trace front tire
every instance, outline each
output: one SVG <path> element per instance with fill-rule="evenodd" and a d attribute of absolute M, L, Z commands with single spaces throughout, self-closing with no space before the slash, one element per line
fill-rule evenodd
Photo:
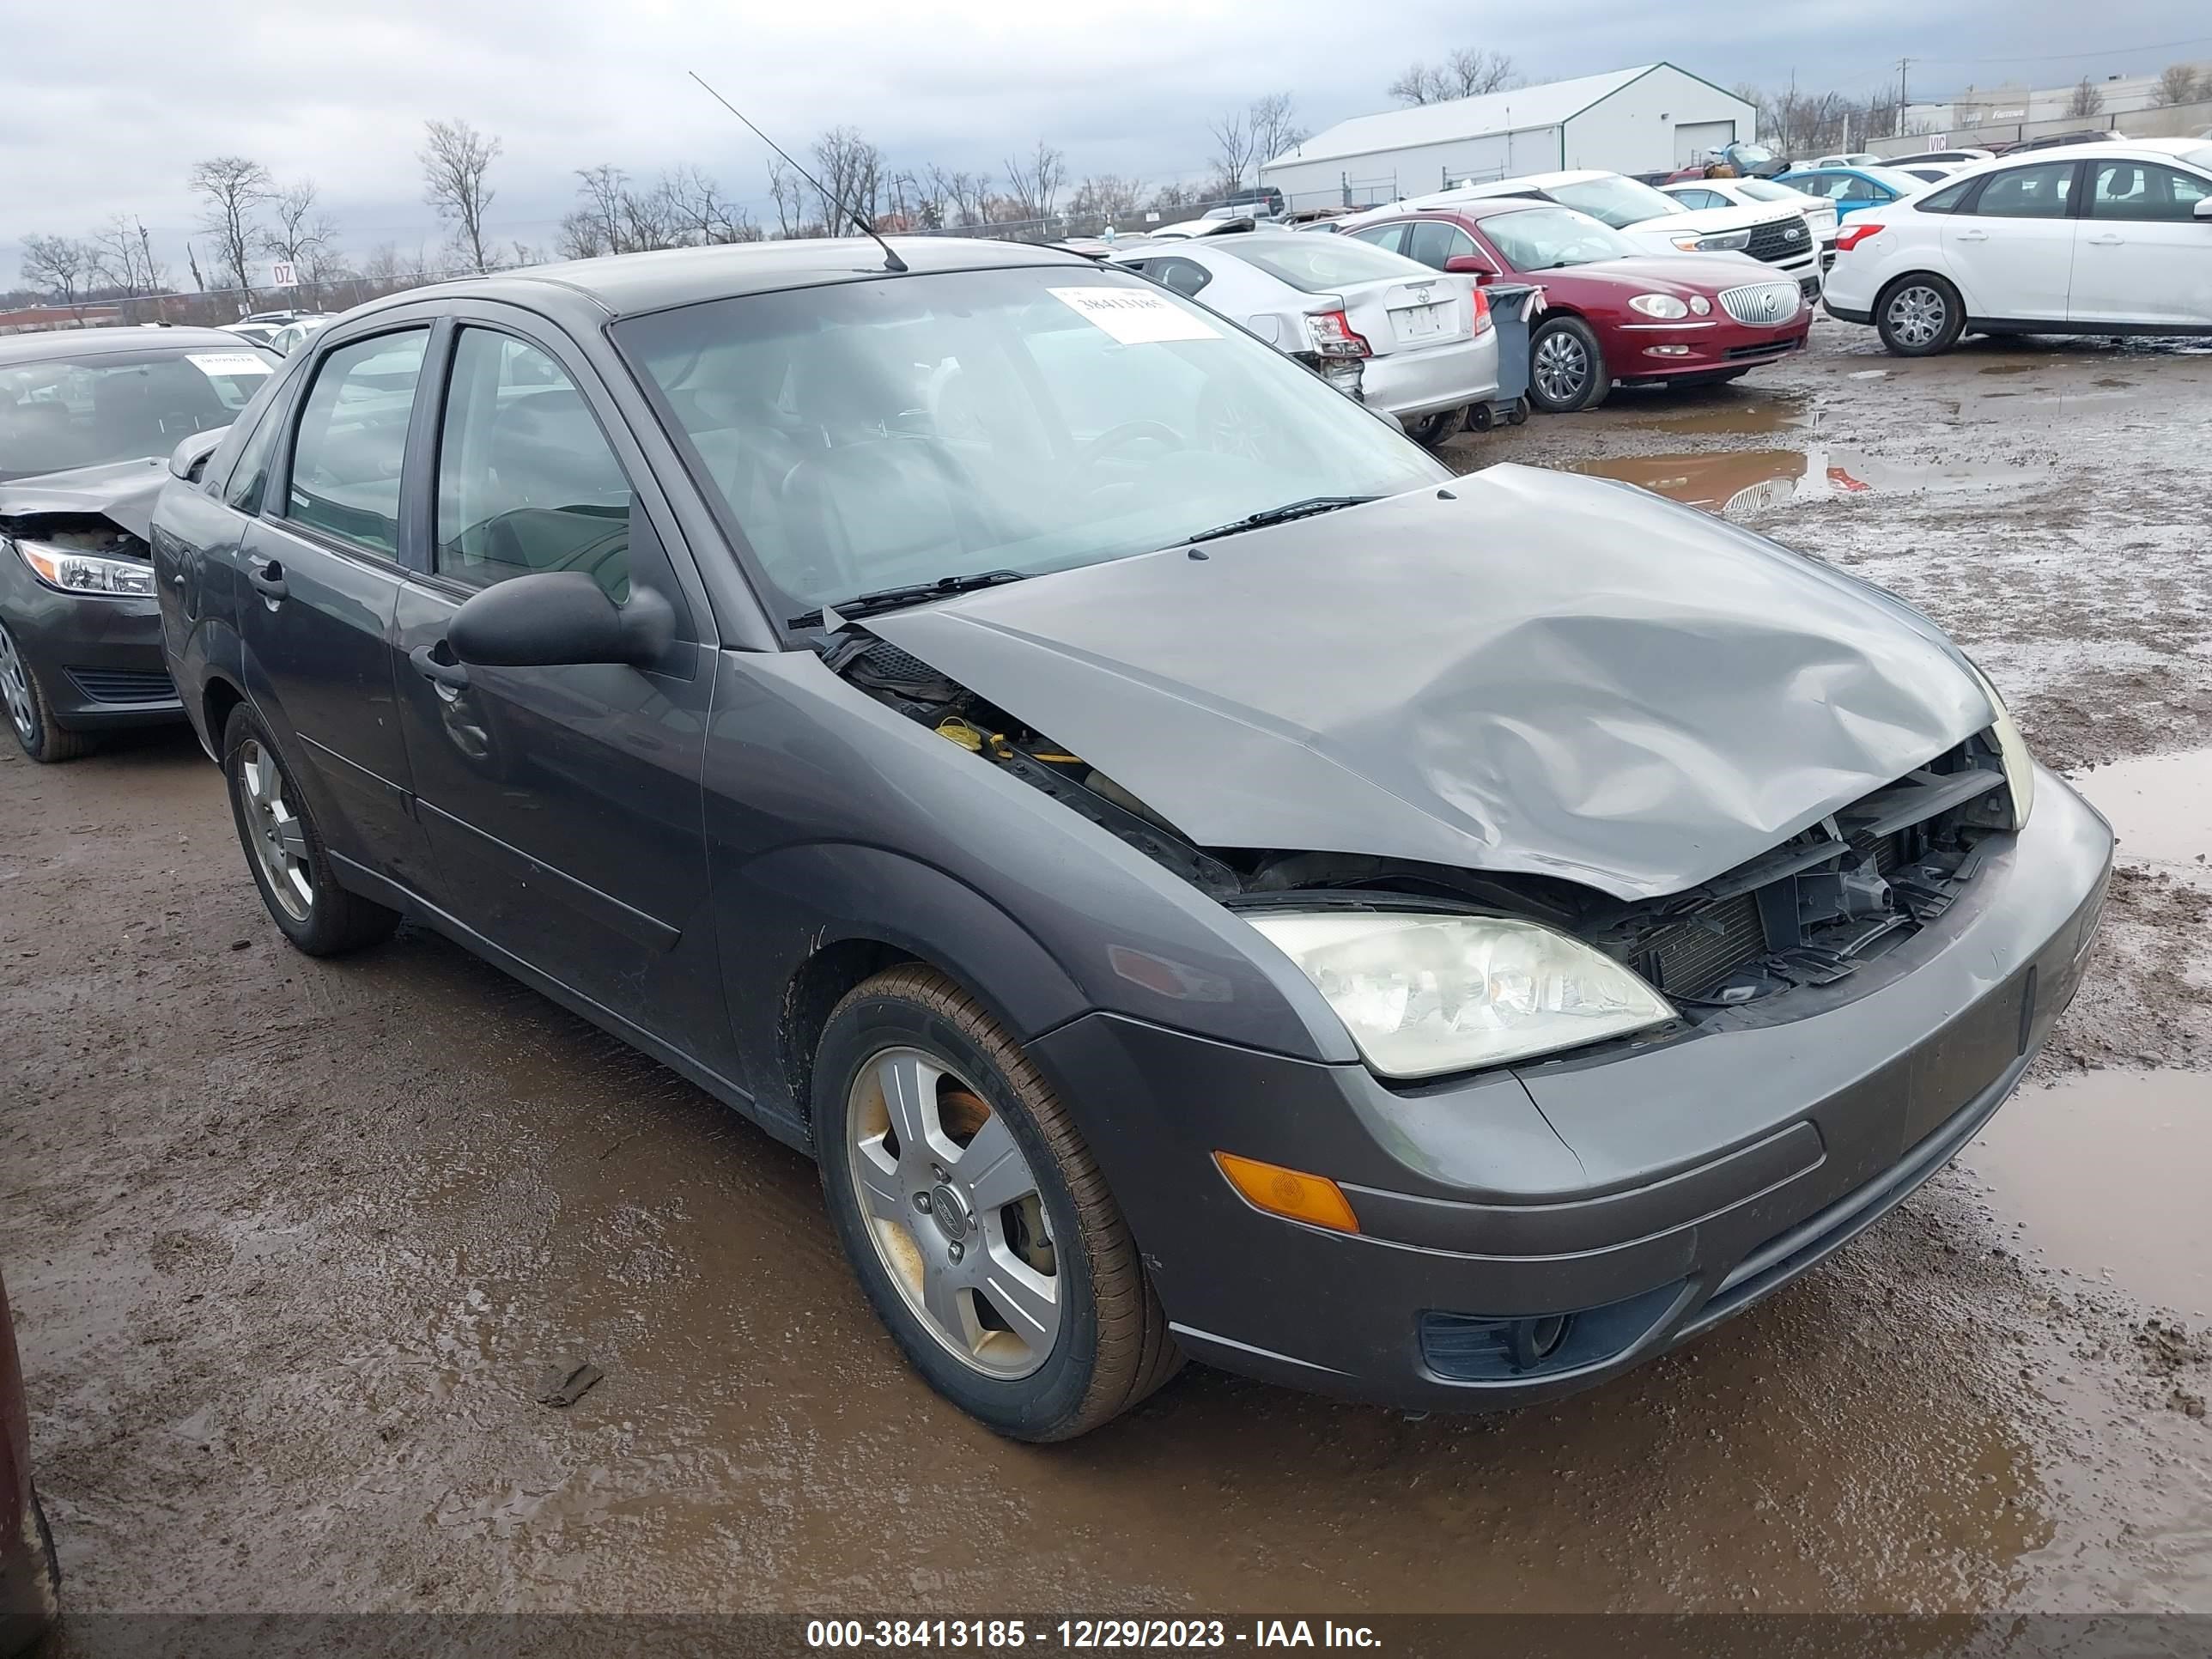
<path fill-rule="evenodd" d="M 1893 355 L 1910 357 L 1933 356 L 1950 349 L 1964 330 L 1966 319 L 1964 303 L 1955 287 L 1942 277 L 1923 273 L 1901 277 L 1883 290 L 1875 306 L 1875 325 L 1884 346 Z"/>
<path fill-rule="evenodd" d="M 1579 318 L 1560 317 L 1539 326 L 1531 340 L 1529 399 L 1536 409 L 1546 413 L 1571 413 L 1596 407 L 1603 402 L 1610 391 L 1610 377 L 1595 331 Z"/>
<path fill-rule="evenodd" d="M 813 1122 L 828 1211 L 866 1295 L 913 1364 L 940 1394 L 999 1433 L 1032 1443 L 1067 1439 L 1097 1427 L 1148 1396 L 1182 1364 L 1127 1225 L 1066 1109 L 1018 1045 L 974 999 L 936 970 L 909 964 L 874 975 L 841 1000 L 824 1027 L 813 1074 Z"/>
<path fill-rule="evenodd" d="M 392 933 L 400 919 L 397 914 L 340 886 L 334 876 L 322 834 L 268 731 L 249 706 L 242 702 L 233 709 L 223 731 L 222 763 L 236 829 L 247 863 L 270 917 L 295 946 L 309 956 L 333 956 L 380 942 Z"/>
<path fill-rule="evenodd" d="M 90 751 L 94 744 L 89 736 L 62 728 L 54 722 L 51 703 L 39 678 L 4 623 L 0 623 L 0 708 L 4 708 L 8 726 L 27 757 L 36 763 L 49 763 L 75 759 Z"/>

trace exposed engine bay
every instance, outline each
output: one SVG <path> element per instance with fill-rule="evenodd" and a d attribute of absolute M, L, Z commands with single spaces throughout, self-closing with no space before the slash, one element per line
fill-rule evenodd
<path fill-rule="evenodd" d="M 92 513 L 35 513 L 0 516 L 0 541 L 20 539 L 98 557 L 148 559 L 150 554 L 143 538 L 106 517 Z"/>
<path fill-rule="evenodd" d="M 836 636 L 823 648 L 827 665 L 884 704 L 1081 813 L 1229 908 L 1403 908 L 1509 915 L 1543 923 L 1587 941 L 1632 969 L 1693 1022 L 1793 988 L 1838 981 L 1939 916 L 1973 877 L 1993 836 L 2010 828 L 2012 803 L 1996 738 L 1984 732 L 1737 866 L 1677 894 L 1626 902 L 1574 882 L 1540 874 L 1463 869 L 1341 853 L 1199 847 L 1116 781 L 903 649 L 857 629 Z"/>

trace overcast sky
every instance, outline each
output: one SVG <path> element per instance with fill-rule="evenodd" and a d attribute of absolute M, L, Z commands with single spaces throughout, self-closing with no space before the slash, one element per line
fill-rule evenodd
<path fill-rule="evenodd" d="M 694 67 L 794 151 L 825 126 L 848 122 L 880 145 L 894 165 L 993 169 L 1042 135 L 1065 150 L 1072 176 L 1109 171 L 1156 180 L 1205 173 L 1209 118 L 1258 94 L 1288 89 L 1309 127 L 1390 106 L 1382 88 L 1408 61 L 1469 44 L 1508 52 L 1529 80 L 1567 78 L 1664 58 L 1721 84 L 1800 82 L 1858 94 L 1895 79 L 1898 52 L 1911 52 L 1915 98 L 2017 78 L 2044 86 L 2212 56 L 2212 18 L 2201 0 L 2124 0 L 2106 10 L 2045 0 L 1936 6 L 1876 0 L 1852 6 L 1569 0 L 1517 8 L 1413 0 L 1365 8 L 1307 0 L 1089 0 L 1079 5 L 901 0 L 712 7 L 668 0 L 392 0 L 313 7 L 234 0 L 100 0 L 96 6 L 0 0 L 0 287 L 26 233 L 81 234 L 117 211 L 142 216 L 177 269 L 198 210 L 185 185 L 191 161 L 219 153 L 252 155 L 284 180 L 313 179 L 350 252 L 442 240 L 421 194 L 416 153 L 425 118 L 463 116 L 503 141 L 489 226 L 502 240 L 547 243 L 574 194 L 574 168 L 607 161 L 645 176 L 676 162 L 698 162 L 766 218 L 765 161 L 759 144 L 684 76 Z"/>

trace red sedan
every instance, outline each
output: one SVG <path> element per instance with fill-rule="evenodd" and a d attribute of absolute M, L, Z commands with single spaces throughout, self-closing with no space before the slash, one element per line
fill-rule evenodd
<path fill-rule="evenodd" d="M 1616 384 L 1697 386 L 1730 381 L 1805 344 L 1812 318 L 1795 282 L 1741 254 L 1651 255 L 1600 221 L 1575 210 L 1543 201 L 1509 198 L 1480 199 L 1368 222 L 1346 233 L 1447 271 L 1474 274 L 1480 281 L 1528 281 L 1541 286 L 1544 305 L 1532 325 L 1529 397 L 1534 406 L 1548 413 L 1594 408 Z"/>

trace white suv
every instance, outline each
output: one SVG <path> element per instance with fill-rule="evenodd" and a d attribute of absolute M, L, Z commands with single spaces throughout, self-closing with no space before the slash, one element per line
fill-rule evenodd
<path fill-rule="evenodd" d="M 1845 220 L 1824 297 L 1830 313 L 1847 322 L 1874 325 L 1892 353 L 1920 356 L 1948 349 L 1963 333 L 2212 334 L 2212 144 L 2202 139 L 2149 138 L 2092 143 L 1985 161 L 1936 188 Z"/>

